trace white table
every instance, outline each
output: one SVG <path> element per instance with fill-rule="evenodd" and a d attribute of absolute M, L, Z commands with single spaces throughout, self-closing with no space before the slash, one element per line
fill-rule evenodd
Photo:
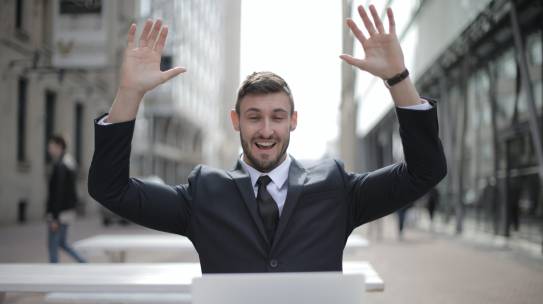
<path fill-rule="evenodd" d="M 118 235 L 114 234 L 103 234 L 80 240 L 73 243 L 74 248 L 84 254 L 89 254 L 104 253 L 114 262 L 126 262 L 126 255 L 128 251 L 154 251 L 163 252 L 167 251 L 184 252 L 191 252 L 197 254 L 191 242 L 188 238 L 182 236 L 169 234 L 140 234 L 132 235 L 122 234 Z M 351 235 L 347 242 L 345 251 L 349 253 L 368 247 L 368 241 L 364 238 L 358 235 Z"/>
<path fill-rule="evenodd" d="M 349 253 L 358 250 L 366 248 L 369 246 L 369 241 L 363 237 L 359 235 L 353 234 L 351 234 L 348 239 L 345 247 L 345 251 Z"/>
<path fill-rule="evenodd" d="M 0 304 L 1 304 L 6 292 L 37 292 L 41 293 L 58 292 L 103 292 L 107 293 L 118 292 L 157 293 L 190 293 L 190 288 L 193 278 L 201 276 L 200 264 L 196 263 L 152 263 L 96 264 L 0 264 Z M 369 262 L 344 261 L 344 273 L 364 273 L 366 291 L 384 291 L 384 283 Z"/>
<path fill-rule="evenodd" d="M 123 234 L 103 234 L 80 240 L 73 243 L 73 247 L 78 251 L 86 255 L 100 253 L 105 253 L 113 262 L 125 262 L 127 251 L 154 251 L 163 252 L 167 251 L 184 252 L 188 252 L 196 254 L 193 244 L 188 238 L 182 236 L 169 234 L 137 234 L 133 235 Z"/>

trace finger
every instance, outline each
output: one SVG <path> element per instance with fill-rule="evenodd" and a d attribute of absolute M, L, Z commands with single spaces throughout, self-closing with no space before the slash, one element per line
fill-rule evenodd
<path fill-rule="evenodd" d="M 176 67 L 169 70 L 162 72 L 162 82 L 165 82 L 173 78 L 182 73 L 186 72 L 186 68 L 180 67 Z"/>
<path fill-rule="evenodd" d="M 355 58 L 350 55 L 346 54 L 342 54 L 341 56 L 340 54 L 340 58 L 349 64 L 357 67 L 363 70 L 365 70 L 365 61 L 360 59 Z"/>
<path fill-rule="evenodd" d="M 360 43 L 364 44 L 367 38 L 365 37 L 363 33 L 352 19 L 348 18 L 346 22 L 347 22 L 347 25 L 351 30 L 354 35 L 358 40 Z"/>
<path fill-rule="evenodd" d="M 382 34 L 383 33 L 385 32 L 384 29 L 383 25 L 380 18 L 374 5 L 370 5 L 370 11 L 372 15 L 373 20 L 378 32 Z"/>
<path fill-rule="evenodd" d="M 155 45 L 156 41 L 162 26 L 162 22 L 159 18 L 155 23 L 149 36 L 148 41 L 148 45 L 153 46 Z"/>
<path fill-rule="evenodd" d="M 152 20 L 149 19 L 145 22 L 143 30 L 140 36 L 139 45 L 141 47 L 146 47 L 148 44 L 148 39 L 149 33 L 151 29 L 153 23 Z"/>
<path fill-rule="evenodd" d="M 135 39 L 136 25 L 133 23 L 132 23 L 129 29 L 128 34 L 128 39 L 127 48 L 131 49 L 135 47 L 134 41 Z"/>
<path fill-rule="evenodd" d="M 396 33 L 395 26 L 395 21 L 392 9 L 391 8 L 387 8 L 387 15 L 389 23 L 389 33 L 394 34 Z"/>
<path fill-rule="evenodd" d="M 376 31 L 363 6 L 361 4 L 358 8 L 359 13 L 368 32 L 370 36 L 374 35 L 376 32 Z"/>
<path fill-rule="evenodd" d="M 160 53 L 163 51 L 165 44 L 168 32 L 168 26 L 163 26 L 158 39 L 155 45 L 154 46 L 154 50 L 155 50 Z"/>

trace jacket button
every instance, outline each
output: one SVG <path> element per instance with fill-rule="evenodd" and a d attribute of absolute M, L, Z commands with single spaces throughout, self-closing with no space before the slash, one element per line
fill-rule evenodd
<path fill-rule="evenodd" d="M 269 264 L 272 268 L 276 268 L 278 265 L 278 261 L 275 259 L 271 259 L 273 260 L 270 260 Z"/>

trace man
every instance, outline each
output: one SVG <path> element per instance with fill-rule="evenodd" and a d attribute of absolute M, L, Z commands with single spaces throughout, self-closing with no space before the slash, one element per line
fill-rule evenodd
<path fill-rule="evenodd" d="M 370 36 L 365 36 L 350 19 L 347 24 L 365 49 L 366 59 L 357 59 L 345 54 L 340 57 L 347 62 L 386 80 L 397 109 L 406 162 L 390 166 L 370 173 L 356 174 L 346 172 L 339 161 L 329 160 L 310 168 L 304 168 L 286 153 L 291 132 L 297 127 L 297 116 L 289 87 L 281 77 L 269 72 L 256 73 L 248 77 L 239 89 L 236 109 L 231 112 L 232 125 L 240 134 L 243 153 L 235 169 L 228 172 L 204 166 L 197 166 L 190 175 L 188 184 L 171 187 L 152 184 L 129 178 L 130 146 L 137 111 L 144 93 L 186 70 L 178 67 L 164 72 L 159 71 L 160 55 L 164 46 L 167 30 L 160 20 L 154 23 L 150 20 L 145 23 L 138 46 L 135 42 L 135 24 L 130 27 L 118 92 L 109 114 L 97 120 L 95 152 L 89 175 L 89 192 L 100 203 L 132 221 L 151 228 L 187 236 L 194 243 L 204 273 L 295 271 L 337 271 L 342 269 L 342 255 L 347 238 L 354 228 L 395 211 L 419 197 L 441 180 L 446 173 L 445 159 L 439 138 L 435 105 L 421 100 L 405 69 L 402 52 L 396 36 L 392 11 L 388 8 L 389 34 L 385 32 L 375 8 L 370 6 L 373 23 L 362 6 L 359 11 Z"/>
<path fill-rule="evenodd" d="M 69 225 L 75 221 L 75 207 L 77 200 L 75 163 L 66 153 L 66 143 L 63 137 L 59 135 L 54 135 L 49 139 L 48 146 L 48 152 L 53 162 L 51 175 L 49 181 L 47 204 L 46 210 L 48 225 L 48 243 L 49 261 L 52 263 L 58 263 L 58 248 L 62 249 L 78 262 L 82 263 L 86 261 L 67 243 L 67 233 Z"/>

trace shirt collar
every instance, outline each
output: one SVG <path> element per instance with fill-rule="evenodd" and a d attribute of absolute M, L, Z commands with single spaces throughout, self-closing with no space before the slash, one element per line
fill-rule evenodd
<path fill-rule="evenodd" d="M 248 164 L 243 160 L 243 153 L 240 158 L 240 162 L 245 172 L 250 175 L 252 185 L 255 187 L 258 179 L 261 175 L 268 175 L 274 184 L 280 189 L 285 185 L 288 176 L 290 165 L 292 161 L 291 157 L 287 154 L 285 160 L 278 166 L 268 173 L 264 173 L 257 170 Z"/>

